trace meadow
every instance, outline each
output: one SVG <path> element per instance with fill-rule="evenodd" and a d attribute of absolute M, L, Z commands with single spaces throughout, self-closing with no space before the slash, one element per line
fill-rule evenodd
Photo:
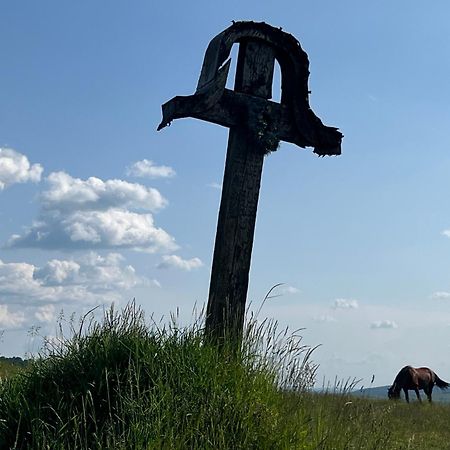
<path fill-rule="evenodd" d="M 146 320 L 141 310 L 131 303 L 121 312 L 109 310 L 100 322 L 85 317 L 81 323 L 73 324 L 70 336 L 50 341 L 42 353 L 20 368 L 4 369 L 0 389 L 0 449 L 13 449 L 265 449 L 450 449 L 450 406 L 442 404 L 411 404 L 353 397 L 344 387 L 340 392 L 316 393 L 311 390 L 317 367 L 312 361 L 314 350 L 303 344 L 300 334 L 278 329 L 275 322 L 248 320 L 240 352 L 225 346 L 219 349 L 204 341 L 201 320 L 187 327 L 178 327 L 175 321 L 165 325 Z"/>

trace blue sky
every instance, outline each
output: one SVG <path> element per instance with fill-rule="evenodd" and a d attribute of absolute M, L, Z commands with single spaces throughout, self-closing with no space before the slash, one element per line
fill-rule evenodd
<path fill-rule="evenodd" d="M 207 43 L 234 20 L 264 21 L 294 34 L 310 57 L 310 106 L 326 125 L 339 127 L 344 135 L 342 156 L 318 159 L 311 151 L 285 143 L 265 160 L 252 261 L 249 300 L 257 307 L 267 291 L 276 283 L 285 283 L 261 313 L 293 328 L 304 327 L 304 343 L 321 345 L 314 358 L 320 365 L 319 377 L 376 379 L 375 384 L 389 384 L 402 364 L 428 365 L 450 379 L 450 362 L 445 356 L 450 349 L 450 176 L 450 149 L 448 126 L 450 119 L 450 43 L 447 33 L 450 7 L 445 1 L 424 2 L 294 1 L 169 2 L 123 1 L 70 2 L 30 1 L 0 3 L 2 68 L 0 76 L 0 327 L 3 331 L 0 354 L 21 355 L 37 349 L 26 330 L 39 325 L 41 334 L 53 335 L 59 311 L 82 313 L 97 304 L 124 303 L 133 297 L 150 314 L 161 316 L 180 308 L 182 320 L 189 320 L 193 305 L 206 301 L 227 139 L 227 129 L 191 119 L 180 120 L 158 133 L 162 104 L 174 96 L 194 93 Z"/>

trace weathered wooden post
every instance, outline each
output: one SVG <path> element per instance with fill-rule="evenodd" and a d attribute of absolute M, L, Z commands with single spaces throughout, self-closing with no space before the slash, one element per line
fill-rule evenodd
<path fill-rule="evenodd" d="M 248 282 L 259 192 L 264 156 L 277 149 L 280 141 L 290 142 L 302 147 L 314 147 L 314 152 L 320 156 L 341 154 L 342 134 L 335 128 L 325 126 L 310 108 L 308 98 L 309 63 L 307 55 L 293 36 L 265 23 L 245 22 L 236 22 L 213 39 L 208 46 L 196 92 L 190 96 L 173 98 L 162 106 L 163 118 L 158 131 L 177 118 L 192 117 L 230 127 L 225 169 L 215 245 L 206 320 L 206 333 L 220 340 L 226 337 L 240 337 L 243 329 Z M 233 43 L 239 43 L 239 49 L 234 90 L 227 90 L 225 86 L 230 65 L 229 56 Z M 281 104 L 269 101 L 271 97 L 274 65 L 276 59 L 281 67 Z"/>

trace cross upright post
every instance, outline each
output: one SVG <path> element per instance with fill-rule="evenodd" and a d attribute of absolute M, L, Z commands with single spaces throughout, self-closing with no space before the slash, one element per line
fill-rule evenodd
<path fill-rule="evenodd" d="M 243 327 L 257 209 L 265 151 L 263 140 L 256 139 L 245 120 L 240 125 L 230 128 L 221 199 L 212 268 L 206 319 L 206 331 L 222 337 L 229 331 L 233 334 L 228 338 L 237 338 Z M 240 43 L 236 72 L 234 91 L 266 99 L 271 98 L 275 57 L 273 49 L 267 45 L 250 41 Z"/>
<path fill-rule="evenodd" d="M 213 122 L 230 128 L 224 176 L 213 260 L 205 327 L 207 336 L 219 342 L 229 339 L 239 342 L 244 326 L 245 310 L 258 201 L 263 164 L 265 155 L 278 148 L 280 140 L 294 143 L 302 147 L 312 146 L 319 156 L 340 154 L 342 134 L 334 128 L 325 126 L 309 107 L 307 82 L 309 74 L 307 56 L 294 37 L 265 23 L 237 22 L 212 39 L 207 49 L 196 93 L 191 96 L 174 98 L 163 105 L 163 118 L 158 131 L 175 119 L 188 116 Z M 230 64 L 229 56 L 232 44 L 239 42 L 239 49 L 234 90 L 230 91 L 225 86 Z M 282 78 L 282 90 L 281 103 L 270 102 L 275 60 L 280 63 Z"/>

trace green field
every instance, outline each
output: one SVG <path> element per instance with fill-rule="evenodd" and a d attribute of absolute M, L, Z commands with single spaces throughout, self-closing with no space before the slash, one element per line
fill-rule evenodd
<path fill-rule="evenodd" d="M 0 357 L 0 380 L 5 378 L 10 377 L 21 370 L 26 367 L 27 361 L 22 359 L 18 357 L 8 358 L 4 357 Z"/>
<path fill-rule="evenodd" d="M 443 404 L 413 404 L 355 397 L 347 393 L 335 394 L 317 394 L 310 390 L 316 369 L 309 348 L 302 345 L 301 338 L 279 330 L 273 322 L 249 323 L 240 353 L 226 348 L 218 349 L 205 343 L 200 322 L 182 330 L 173 323 L 164 327 L 158 324 L 147 325 L 141 312 L 131 304 L 120 315 L 110 310 L 102 323 L 91 323 L 87 328 L 74 330 L 71 336 L 19 369 L 15 368 L 4 374 L 0 387 L 0 449 L 11 449 L 213 449 L 450 449 L 450 407 Z"/>

